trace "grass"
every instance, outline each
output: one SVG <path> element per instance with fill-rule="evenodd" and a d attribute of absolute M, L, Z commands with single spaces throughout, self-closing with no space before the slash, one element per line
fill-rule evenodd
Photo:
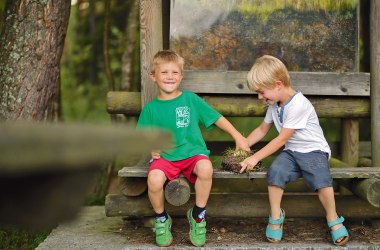
<path fill-rule="evenodd" d="M 17 227 L 13 226 L 0 226 L 0 249 L 35 249 L 50 233 L 52 229 L 39 230 L 35 230 L 21 229 Z"/>

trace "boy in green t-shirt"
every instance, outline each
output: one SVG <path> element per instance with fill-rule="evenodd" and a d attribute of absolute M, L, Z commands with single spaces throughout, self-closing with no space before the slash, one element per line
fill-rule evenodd
<path fill-rule="evenodd" d="M 137 126 L 139 129 L 146 128 L 158 128 L 171 131 L 174 138 L 174 146 L 168 151 L 155 151 L 151 153 L 153 160 L 148 172 L 148 195 L 156 216 L 155 224 L 156 242 L 158 246 L 168 246 L 172 243 L 171 224 L 171 218 L 164 209 L 164 185 L 167 180 L 175 179 L 182 173 L 191 183 L 195 184 L 195 191 L 196 195 L 195 206 L 187 212 L 190 228 L 189 237 L 194 246 L 203 246 L 206 241 L 206 232 L 205 209 L 210 193 L 212 182 L 213 166 L 208 157 L 210 153 L 202 136 L 199 124 L 204 125 L 207 129 L 212 128 L 214 124 L 231 135 L 236 143 L 236 147 L 249 151 L 248 141 L 237 131 L 229 121 L 211 107 L 202 99 L 192 92 L 179 90 L 179 86 L 183 76 L 184 59 L 173 51 L 165 50 L 157 53 L 154 57 L 151 69 L 150 78 L 158 85 L 159 93 L 157 97 L 145 105 L 140 115 Z"/>

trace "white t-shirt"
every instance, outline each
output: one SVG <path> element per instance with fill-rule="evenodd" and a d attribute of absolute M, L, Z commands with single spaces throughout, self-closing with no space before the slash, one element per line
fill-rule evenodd
<path fill-rule="evenodd" d="M 264 121 L 267 123 L 274 123 L 279 133 L 283 127 L 295 130 L 293 134 L 285 144 L 285 150 L 290 150 L 305 153 L 318 150 L 328 153 L 330 159 L 331 152 L 328 144 L 324 136 L 322 128 L 320 126 L 318 118 L 314 108 L 308 99 L 300 92 L 296 92 L 288 102 L 283 107 L 279 107 L 278 104 L 269 106 Z"/>

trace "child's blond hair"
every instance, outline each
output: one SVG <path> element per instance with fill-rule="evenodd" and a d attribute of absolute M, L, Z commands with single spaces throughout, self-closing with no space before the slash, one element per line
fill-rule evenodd
<path fill-rule="evenodd" d="M 156 69 L 159 64 L 163 63 L 172 62 L 176 63 L 180 67 L 181 73 L 182 74 L 183 73 L 184 65 L 184 59 L 179 55 L 175 52 L 171 50 L 164 50 L 157 52 L 154 57 L 151 66 L 150 74 L 154 74 Z"/>
<path fill-rule="evenodd" d="M 290 78 L 289 73 L 286 67 L 280 60 L 275 57 L 268 55 L 264 55 L 256 60 L 254 65 L 248 73 L 247 78 L 248 86 L 252 91 L 256 91 L 266 89 L 274 89 L 276 81 L 282 81 L 285 86 L 290 86 Z"/>

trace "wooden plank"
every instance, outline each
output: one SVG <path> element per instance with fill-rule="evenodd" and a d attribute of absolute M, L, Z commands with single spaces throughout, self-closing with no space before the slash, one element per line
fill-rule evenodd
<path fill-rule="evenodd" d="M 331 174 L 333 178 L 380 178 L 380 168 L 369 167 L 361 168 L 351 167 L 349 168 L 331 168 Z M 224 171 L 219 169 L 214 169 L 213 178 L 240 178 L 238 179 L 247 178 L 253 179 L 260 178 L 266 178 L 266 172 L 254 172 L 239 174 L 231 172 Z M 147 168 L 135 167 L 125 167 L 118 171 L 119 177 L 147 177 Z"/>
<path fill-rule="evenodd" d="M 298 90 L 307 95 L 320 95 L 355 96 L 370 96 L 370 73 L 347 73 L 325 72 L 290 72 L 293 87 Z M 201 70 L 197 71 L 185 71 L 183 80 L 181 85 L 182 89 L 186 89 L 198 93 L 223 94 L 227 93 L 236 94 L 250 94 L 253 92 L 248 89 L 246 82 L 247 71 L 212 71 Z"/>
<path fill-rule="evenodd" d="M 207 216 L 218 217 L 244 217 L 248 218 L 257 217 L 267 217 L 270 210 L 267 194 L 226 194 L 211 194 L 207 206 Z M 107 195 L 105 203 L 106 216 L 142 217 L 140 216 L 153 216 L 154 212 L 152 209 L 147 195 L 143 195 L 138 197 L 127 197 L 120 195 Z M 288 217 L 325 217 L 325 212 L 316 194 L 305 194 L 301 195 L 285 193 L 283 197 L 281 206 L 284 208 Z M 337 210 L 338 214 L 345 217 L 356 218 L 380 218 L 380 209 L 371 206 L 368 202 L 351 195 L 336 195 L 335 197 Z M 173 206 L 167 203 L 165 205 L 165 210 L 172 216 L 185 216 L 187 210 L 194 205 L 194 195 L 192 195 L 190 201 L 182 206 Z"/>
<path fill-rule="evenodd" d="M 319 117 L 338 117 L 340 118 L 369 117 L 370 109 L 370 100 L 366 97 L 352 97 L 326 98 L 310 96 L 309 99 L 314 106 Z M 217 110 L 224 116 L 237 116 L 242 117 L 246 116 L 255 117 L 261 117 L 265 115 L 266 109 L 266 105 L 255 97 L 253 96 L 239 96 L 237 99 L 237 95 L 225 95 L 221 96 L 202 96 L 204 100 Z M 141 113 L 141 99 L 140 92 L 108 92 L 107 103 L 107 111 L 112 114 L 117 113 L 121 113 L 131 115 L 135 115 Z"/>
<path fill-rule="evenodd" d="M 371 82 L 370 81 L 371 89 L 371 126 L 372 156 L 372 165 L 380 168 L 380 71 L 379 73 L 380 65 L 380 1 L 375 0 L 371 0 L 370 4 L 371 8 L 370 13 L 370 42 L 371 46 L 370 49 L 370 60 Z"/>
<path fill-rule="evenodd" d="M 157 96 L 158 90 L 155 84 L 151 81 L 149 77 L 151 60 L 153 59 L 154 54 L 163 49 L 162 19 L 162 1 L 152 0 L 140 0 L 140 32 L 141 76 L 141 102 L 143 106 L 152 99 Z"/>

